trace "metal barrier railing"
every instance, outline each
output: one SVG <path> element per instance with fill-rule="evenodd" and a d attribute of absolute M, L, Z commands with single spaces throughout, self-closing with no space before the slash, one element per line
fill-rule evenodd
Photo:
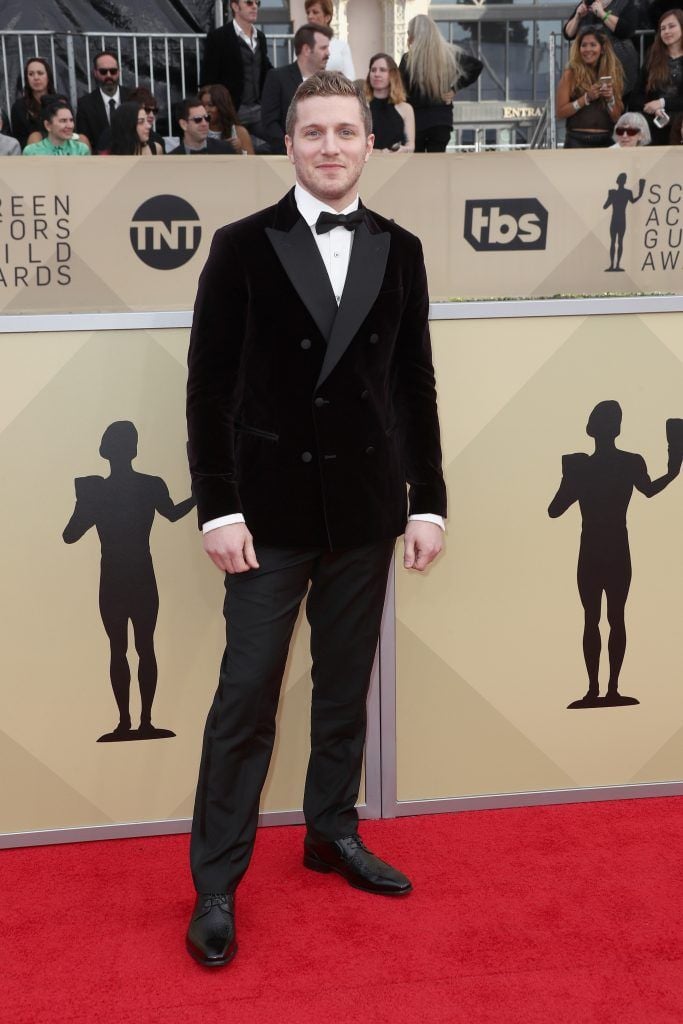
<path fill-rule="evenodd" d="M 55 87 L 76 103 L 78 96 L 93 90 L 92 59 L 97 50 L 108 48 L 117 53 L 121 72 L 120 81 L 123 89 L 144 85 L 150 89 L 164 109 L 159 119 L 171 135 L 171 120 L 169 114 L 175 101 L 185 95 L 195 93 L 200 84 L 202 44 L 205 36 L 193 33 L 154 33 L 102 32 L 56 33 L 46 30 L 26 32 L 5 30 L 0 32 L 0 56 L 2 60 L 1 94 L 0 105 L 8 112 L 21 87 L 21 77 L 26 60 L 33 56 L 41 56 L 49 62 L 55 75 Z M 293 60 L 292 34 L 271 34 L 267 36 L 270 60 L 276 67 Z"/>

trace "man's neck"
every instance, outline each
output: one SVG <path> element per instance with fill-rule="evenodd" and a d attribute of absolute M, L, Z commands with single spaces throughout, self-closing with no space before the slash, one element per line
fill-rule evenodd
<path fill-rule="evenodd" d="M 202 151 L 207 148 L 207 140 L 205 139 L 204 141 L 196 144 L 188 141 L 184 139 L 184 146 L 187 151 L 198 152 Z"/>
<path fill-rule="evenodd" d="M 244 21 L 238 13 L 234 17 L 235 22 L 240 28 L 244 34 L 252 38 L 254 30 L 254 25 L 250 22 Z"/>
<path fill-rule="evenodd" d="M 352 190 L 344 196 L 339 199 L 333 199 L 328 197 L 318 196 L 313 193 L 297 180 L 296 184 L 298 189 L 318 202 L 340 213 L 359 199 L 357 188 Z"/>
<path fill-rule="evenodd" d="M 314 74 L 314 69 L 310 67 L 308 62 L 300 56 L 296 58 L 296 62 L 298 66 L 303 79 L 307 78 Z"/>

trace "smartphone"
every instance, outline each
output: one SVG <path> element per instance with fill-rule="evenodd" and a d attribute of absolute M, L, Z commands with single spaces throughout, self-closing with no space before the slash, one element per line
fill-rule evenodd
<path fill-rule="evenodd" d="M 659 128 L 663 128 L 670 123 L 670 118 L 664 109 L 660 109 L 654 117 L 653 120 L 654 124 Z"/>
<path fill-rule="evenodd" d="M 610 76 L 602 76 L 598 79 L 601 84 L 603 83 L 607 84 L 612 82 L 612 77 Z"/>

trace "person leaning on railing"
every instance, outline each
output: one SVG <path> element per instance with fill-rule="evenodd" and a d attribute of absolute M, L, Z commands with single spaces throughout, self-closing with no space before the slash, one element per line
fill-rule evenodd
<path fill-rule="evenodd" d="M 638 12 L 633 0 L 581 0 L 570 19 L 563 25 L 563 36 L 571 42 L 575 39 L 580 28 L 599 25 L 603 27 L 612 42 L 615 54 L 622 65 L 624 77 L 624 86 L 623 93 L 625 97 L 635 88 L 638 80 L 639 64 L 638 56 L 633 40 L 637 27 Z"/>
<path fill-rule="evenodd" d="M 670 115 L 683 112 L 683 9 L 672 9 L 662 14 L 659 20 L 655 39 L 648 53 L 645 67 L 642 73 L 638 95 L 634 96 L 632 105 L 643 111 L 650 125 L 653 145 L 670 145 Z"/>
<path fill-rule="evenodd" d="M 596 27 L 588 26 L 580 29 L 570 49 L 569 63 L 563 72 L 557 90 L 557 117 L 568 121 L 564 148 L 603 148 L 611 146 L 614 125 L 623 112 L 623 72 L 610 41 L 605 32 Z"/>

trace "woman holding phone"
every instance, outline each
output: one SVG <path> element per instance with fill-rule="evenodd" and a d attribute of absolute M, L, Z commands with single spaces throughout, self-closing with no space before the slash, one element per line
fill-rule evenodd
<path fill-rule="evenodd" d="M 592 25 L 580 29 L 571 47 L 569 62 L 562 75 L 557 89 L 557 118 L 566 118 L 567 123 L 565 148 L 605 148 L 611 146 L 614 126 L 624 110 L 623 98 L 623 72 L 610 41 L 604 32 Z"/>
<path fill-rule="evenodd" d="M 627 96 L 637 86 L 639 66 L 638 55 L 633 40 L 638 24 L 638 15 L 635 3 L 630 0 L 580 0 L 573 14 L 563 27 L 563 36 L 571 42 L 575 39 L 580 28 L 600 26 L 605 31 L 612 43 L 616 57 L 622 65 L 624 78 L 623 96 Z"/>
<path fill-rule="evenodd" d="M 653 145 L 670 145 L 671 116 L 683 110 L 683 10 L 673 9 L 662 14 L 659 20 L 655 39 L 649 51 L 642 78 L 639 102 L 635 104 L 647 116 L 651 131 Z"/>

